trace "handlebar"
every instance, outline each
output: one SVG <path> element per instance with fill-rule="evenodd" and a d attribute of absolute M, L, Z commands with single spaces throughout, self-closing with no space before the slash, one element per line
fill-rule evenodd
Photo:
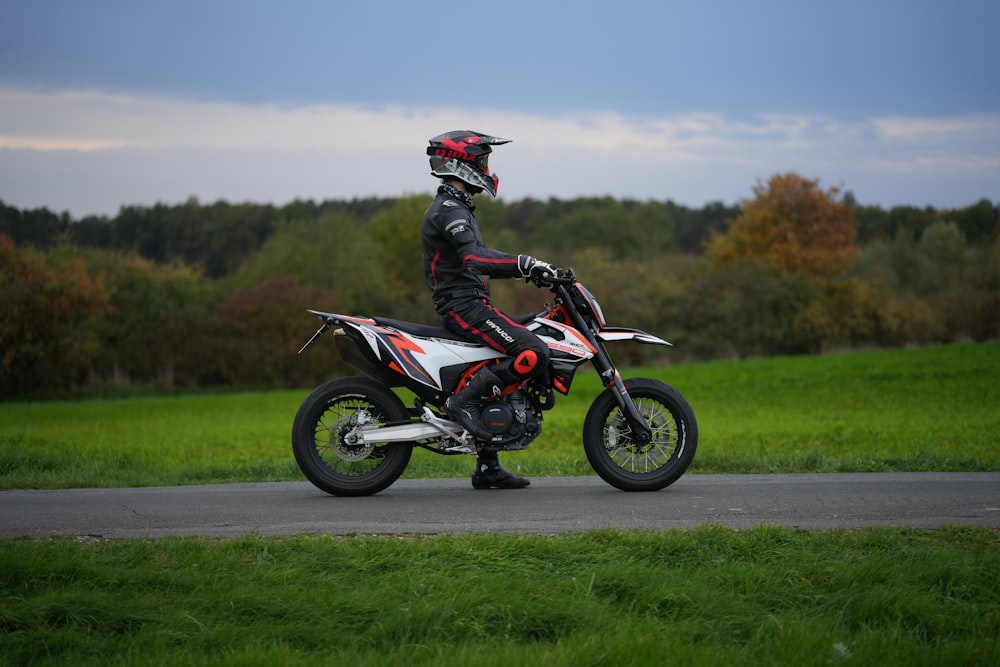
<path fill-rule="evenodd" d="M 528 279 L 538 287 L 553 287 L 561 285 L 571 285 L 576 283 L 575 271 L 571 268 L 565 270 L 557 269 L 555 276 L 546 272 L 540 276 L 534 277 Z"/>

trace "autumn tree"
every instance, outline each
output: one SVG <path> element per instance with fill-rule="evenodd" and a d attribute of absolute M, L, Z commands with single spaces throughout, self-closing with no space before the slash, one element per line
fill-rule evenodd
<path fill-rule="evenodd" d="M 101 354 L 95 358 L 94 371 L 98 377 L 116 384 L 156 381 L 167 387 L 173 387 L 175 366 L 189 353 L 195 343 L 192 319 L 202 319 L 207 308 L 207 292 L 209 285 L 198 272 L 183 264 L 157 264 L 134 253 L 117 253 L 77 247 L 65 246 L 52 253 L 53 258 L 76 256 L 85 261 L 90 275 L 103 275 L 111 293 L 110 310 L 100 326 Z"/>
<path fill-rule="evenodd" d="M 758 182 L 754 189 L 755 198 L 744 203 L 743 213 L 729 222 L 726 232 L 713 234 L 707 246 L 709 260 L 725 275 L 748 276 L 750 280 L 722 285 L 723 291 L 714 301 L 736 307 L 725 319 L 730 322 L 744 320 L 738 329 L 743 339 L 739 346 L 739 354 L 758 353 L 770 354 L 818 352 L 826 341 L 850 339 L 851 333 L 842 314 L 849 306 L 852 296 L 860 293 L 848 275 L 856 254 L 857 224 L 850 205 L 841 198 L 837 188 L 821 189 L 818 182 L 790 173 L 772 176 L 766 185 Z"/>
<path fill-rule="evenodd" d="M 850 207 L 839 196 L 839 188 L 821 189 L 818 180 L 810 180 L 793 173 L 773 175 L 766 185 L 758 182 L 753 190 L 756 197 L 744 204 L 743 213 L 730 221 L 726 232 L 713 234 L 708 244 L 708 253 L 712 259 L 724 263 L 739 260 L 763 261 L 782 276 L 796 275 L 822 284 L 845 274 L 856 255 L 857 224 Z"/>
<path fill-rule="evenodd" d="M 328 335 L 302 355 L 296 353 L 321 323 L 317 318 L 307 315 L 305 310 L 319 303 L 337 303 L 335 292 L 301 285 L 294 276 L 274 276 L 248 289 L 234 291 L 220 304 L 207 332 L 196 359 L 201 384 L 212 385 L 275 387 L 311 386 L 347 370 L 334 349 L 332 334 Z"/>
<path fill-rule="evenodd" d="M 856 272 L 865 280 L 879 285 L 884 291 L 886 300 L 894 303 L 896 320 L 901 332 L 895 339 L 899 342 L 948 342 L 965 339 L 986 340 L 996 337 L 1000 326 L 1000 262 L 990 254 L 989 246 L 969 243 L 958 223 L 941 219 L 928 226 L 917 241 L 908 230 L 901 230 L 893 240 L 870 243 L 859 255 Z"/>
<path fill-rule="evenodd" d="M 0 234 L 0 331 L 0 394 L 27 395 L 46 391 L 71 389 L 86 379 L 92 361 L 99 351 L 99 322 L 108 311 L 111 294 L 105 285 L 103 276 L 91 277 L 79 259 L 69 257 L 57 262 L 30 246 L 17 246 L 8 236 Z"/>

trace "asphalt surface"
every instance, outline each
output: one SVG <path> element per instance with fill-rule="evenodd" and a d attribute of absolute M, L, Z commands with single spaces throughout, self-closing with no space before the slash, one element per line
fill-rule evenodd
<path fill-rule="evenodd" d="M 604 528 L 653 530 L 715 524 L 743 529 L 762 524 L 810 529 L 898 526 L 930 528 L 953 524 L 1000 528 L 1000 473 L 787 474 L 783 475 L 687 475 L 665 490 L 651 493 L 624 493 L 593 477 L 536 477 L 528 489 L 475 491 L 467 478 L 401 480 L 376 496 L 346 499 L 325 494 L 307 482 L 236 484 L 142 488 L 0 491 L 0 537 L 68 535 L 113 538 L 181 536 L 234 537 L 250 534 L 273 536 L 307 533 L 345 535 L 358 534 L 397 534 L 486 533 L 554 534 Z"/>

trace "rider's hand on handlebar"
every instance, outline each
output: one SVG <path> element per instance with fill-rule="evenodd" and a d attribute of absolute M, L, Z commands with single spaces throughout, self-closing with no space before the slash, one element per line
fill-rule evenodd
<path fill-rule="evenodd" d="M 535 280 L 547 280 L 555 277 L 559 275 L 560 271 L 555 265 L 542 262 L 538 262 L 531 270 L 531 278 Z"/>
<path fill-rule="evenodd" d="M 518 255 L 518 267 L 523 277 L 527 281 L 531 281 L 537 284 L 544 283 L 549 278 L 555 277 L 559 275 L 559 269 L 553 264 L 547 263 L 530 256 L 524 255 Z"/>

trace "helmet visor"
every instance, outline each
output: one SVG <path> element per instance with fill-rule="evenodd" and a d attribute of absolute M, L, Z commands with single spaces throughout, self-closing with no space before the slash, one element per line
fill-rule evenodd
<path fill-rule="evenodd" d="M 489 153 L 479 156 L 477 156 L 474 162 L 475 167 L 488 179 L 492 181 L 493 185 L 493 190 L 491 194 L 495 196 L 498 189 L 499 179 L 497 175 L 491 173 L 488 165 L 489 159 Z"/>
<path fill-rule="evenodd" d="M 476 157 L 474 164 L 477 168 L 486 175 L 490 175 L 489 165 L 488 167 L 489 159 L 489 153 Z"/>

